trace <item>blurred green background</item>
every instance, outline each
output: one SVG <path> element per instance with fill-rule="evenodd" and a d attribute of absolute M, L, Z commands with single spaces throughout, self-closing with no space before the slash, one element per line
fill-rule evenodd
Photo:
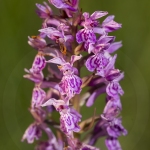
<path fill-rule="evenodd" d="M 80 5 L 83 9 L 83 11 L 87 11 L 91 13 L 97 10 L 107 11 L 116 16 L 115 20 L 123 24 L 123 28 L 112 34 L 117 36 L 117 40 L 123 40 L 123 47 L 118 52 L 117 67 L 125 71 L 125 78 L 121 83 L 125 92 L 124 96 L 122 97 L 123 109 L 122 115 L 123 117 L 123 125 L 128 129 L 128 135 L 125 137 L 121 137 L 120 140 L 123 150 L 149 150 L 150 146 L 150 121 L 149 117 L 150 113 L 149 111 L 150 103 L 149 95 L 150 87 L 150 23 L 150 0 L 89 0 L 80 0 Z M 33 85 L 30 81 L 23 79 L 24 68 L 30 68 L 36 52 L 27 43 L 27 35 L 37 35 L 41 26 L 42 20 L 38 18 L 35 12 L 36 8 L 34 3 L 42 3 L 44 0 L 1 0 L 0 3 L 0 57 L 0 100 L 0 150 L 32 150 L 34 145 L 29 145 L 20 141 L 24 132 L 27 127 L 33 120 L 28 110 L 30 103 L 31 96 Z M 92 108 L 85 108 L 81 111 L 85 119 L 92 114 L 94 107 L 97 107 L 97 113 L 101 113 L 104 106 L 104 96 L 101 96 Z M 97 146 L 104 150 L 106 150 L 104 143 L 104 139 L 98 141 Z"/>

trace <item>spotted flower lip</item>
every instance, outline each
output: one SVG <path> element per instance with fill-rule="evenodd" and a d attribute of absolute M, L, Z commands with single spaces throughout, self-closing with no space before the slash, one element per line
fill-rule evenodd
<path fill-rule="evenodd" d="M 96 41 L 96 36 L 93 31 L 92 29 L 81 29 L 81 31 L 80 29 L 76 35 L 76 39 L 79 44 L 84 42 L 88 43 L 87 42 L 91 43 L 95 43 Z M 87 45 L 85 48 L 88 47 Z"/>
<path fill-rule="evenodd" d="M 23 141 L 26 139 L 29 144 L 30 142 L 30 144 L 34 142 L 34 138 L 35 139 L 37 140 L 41 137 L 42 133 L 39 127 L 39 126 L 34 123 L 30 125 L 26 130 L 22 138 L 22 142 Z"/>
<path fill-rule="evenodd" d="M 92 72 L 95 70 L 99 71 L 97 72 L 102 72 L 103 70 L 108 64 L 111 60 L 113 58 L 108 54 L 110 53 L 104 52 L 102 53 L 97 53 L 96 55 L 92 55 L 92 56 L 88 58 L 85 64 L 88 70 Z M 104 74 L 105 73 L 100 73 L 103 74 Z M 103 76 L 105 75 L 101 75 Z"/>
<path fill-rule="evenodd" d="M 127 134 L 127 130 L 123 128 L 125 127 L 122 126 L 122 122 L 121 118 L 118 118 L 114 119 L 113 123 L 106 128 L 108 129 L 106 129 L 109 136 L 111 137 L 118 138 L 120 136 L 122 135 L 120 134 L 126 135 Z"/>
<path fill-rule="evenodd" d="M 113 100 L 109 100 L 106 105 L 104 109 L 102 116 L 101 114 L 102 119 L 106 120 L 107 121 L 111 121 L 118 116 L 122 108 L 121 104 L 120 99 L 111 99 Z"/>
<path fill-rule="evenodd" d="M 44 77 L 42 71 L 38 73 L 34 73 L 29 71 L 30 70 L 25 69 L 24 68 L 25 72 L 29 73 L 23 76 L 23 77 L 28 79 L 34 82 L 34 83 L 38 83 L 42 82 Z"/>
<path fill-rule="evenodd" d="M 32 67 L 29 71 L 32 73 L 39 73 L 45 68 L 46 64 L 46 60 L 44 56 L 42 55 L 44 54 L 38 53 L 36 56 L 32 65 Z"/>
<path fill-rule="evenodd" d="M 106 89 L 107 94 L 110 96 L 115 98 L 118 97 L 119 94 L 122 95 L 124 94 L 124 92 L 121 87 L 119 83 L 117 82 L 113 82 L 109 83 Z"/>
<path fill-rule="evenodd" d="M 78 122 L 81 121 L 81 115 L 80 115 L 75 111 L 76 110 L 72 111 L 69 109 L 65 110 L 67 111 L 61 111 L 60 114 L 61 115 L 60 120 L 61 124 L 60 125 L 61 130 L 65 133 L 68 134 L 73 131 L 74 132 L 78 132 L 80 131 L 80 127 L 78 126 Z"/>
<path fill-rule="evenodd" d="M 121 87 L 119 83 L 120 80 L 124 77 L 124 73 L 121 73 L 109 83 L 106 89 L 106 93 L 110 96 L 116 98 L 120 95 L 118 94 L 123 95 L 124 93 L 124 92 Z"/>
<path fill-rule="evenodd" d="M 106 77 L 112 69 L 114 69 L 115 62 L 117 57 L 117 54 L 115 54 L 110 60 L 106 66 L 102 71 L 102 69 L 98 71 L 97 71 L 96 75 L 103 76 L 101 77 Z"/>
<path fill-rule="evenodd" d="M 46 95 L 45 91 L 39 87 L 38 86 L 33 89 L 32 98 L 32 107 L 37 107 L 41 106 L 45 99 Z"/>
<path fill-rule="evenodd" d="M 67 75 L 65 76 L 64 76 L 59 84 L 60 90 L 59 90 L 62 95 L 68 95 L 66 96 L 70 99 L 76 94 L 80 94 L 81 90 L 82 81 L 78 76 L 74 75 Z"/>

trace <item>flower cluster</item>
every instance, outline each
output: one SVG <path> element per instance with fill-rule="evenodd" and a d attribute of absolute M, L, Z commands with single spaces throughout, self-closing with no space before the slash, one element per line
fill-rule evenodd
<path fill-rule="evenodd" d="M 42 27 L 39 30 L 39 35 L 28 37 L 28 42 L 37 52 L 31 68 L 29 70 L 25 69 L 27 73 L 24 77 L 34 82 L 30 111 L 35 121 L 25 130 L 22 140 L 26 139 L 28 143 L 32 143 L 37 139 L 39 142 L 35 148 L 37 150 L 101 150 L 93 146 L 100 137 L 106 137 L 106 145 L 109 150 L 121 150 L 118 138 L 121 134 L 126 135 L 127 133 L 122 124 L 122 120 L 119 116 L 120 112 L 122 109 L 120 98 L 124 93 L 124 92 L 119 83 L 124 77 L 124 73 L 114 67 L 117 56 L 112 54 L 122 46 L 121 42 L 115 42 L 115 36 L 108 36 L 109 32 L 112 32 L 121 28 L 121 24 L 114 21 L 114 16 L 108 16 L 101 24 L 98 19 L 109 14 L 105 11 L 96 11 L 91 15 L 86 12 L 82 13 L 78 6 L 79 0 L 49 0 L 50 4 L 61 10 L 59 15 L 54 14 L 51 8 L 45 1 L 43 5 L 36 3 L 38 16 L 43 19 Z M 80 112 L 81 107 L 86 103 L 87 108 L 88 107 L 92 106 L 97 97 L 103 93 L 106 93 L 106 105 L 102 114 L 98 116 L 94 116 L 86 120 L 82 120 L 82 116 Z M 82 67 L 85 67 L 92 73 L 81 78 Z M 81 133 L 86 132 L 87 128 L 90 131 L 82 142 L 80 138 Z M 42 132 L 46 133 L 48 138 L 47 141 L 41 141 Z M 53 117 L 53 112 L 57 112 L 61 115 L 59 120 Z M 81 93 L 82 89 L 88 86 L 88 90 L 84 93 Z M 51 127 L 56 130 L 55 134 L 51 131 Z M 94 124 L 96 123 L 93 130 L 91 128 Z M 87 55 L 82 56 L 83 53 Z"/>

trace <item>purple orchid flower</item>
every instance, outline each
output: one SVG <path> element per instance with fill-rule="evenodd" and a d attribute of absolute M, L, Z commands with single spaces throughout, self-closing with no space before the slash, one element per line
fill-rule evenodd
<path fill-rule="evenodd" d="M 63 44 L 68 41 L 72 41 L 73 40 L 73 36 L 71 34 L 67 33 L 68 31 L 68 26 L 67 26 L 64 24 L 60 24 L 58 28 L 59 29 L 57 29 L 53 27 L 49 27 L 41 29 L 39 31 L 44 34 L 49 38 L 57 42 L 63 43 Z M 66 31 L 66 35 L 65 33 Z"/>
<path fill-rule="evenodd" d="M 82 14 L 82 10 L 78 8 L 79 0 L 48 0 L 52 5 L 59 9 L 59 14 L 54 14 L 50 7 L 45 1 L 43 5 L 37 4 L 37 14 L 43 21 L 39 36 L 34 36 L 28 37 L 28 44 L 38 51 L 30 70 L 24 69 L 27 73 L 24 77 L 34 82 L 35 86 L 32 93 L 31 106 L 29 110 L 35 122 L 28 127 L 23 136 L 22 140 L 26 139 L 28 143 L 32 143 L 40 138 L 43 130 L 47 136 L 47 140 L 40 142 L 34 149 L 39 150 L 99 150 L 99 148 L 94 147 L 95 142 L 100 138 L 104 136 L 106 138 L 105 143 L 108 149 L 109 150 L 122 150 L 118 140 L 119 136 L 127 134 L 127 130 L 123 127 L 121 117 L 119 117 L 122 107 L 120 97 L 124 92 L 119 83 L 124 76 L 124 74 L 120 70 L 115 68 L 115 65 L 117 54 L 111 55 L 122 46 L 122 42 L 115 42 L 115 36 L 110 36 L 109 32 L 117 30 L 121 28 L 121 24 L 114 21 L 114 16 L 109 16 L 101 23 L 98 19 L 109 14 L 105 11 L 96 11 L 91 15 L 87 12 Z M 105 106 L 102 114 L 88 118 L 80 123 L 82 115 L 79 113 L 81 107 L 86 103 L 87 108 L 88 107 L 92 106 L 97 98 L 104 93 L 106 94 Z M 60 126 L 53 116 L 53 111 L 60 114 Z M 93 72 L 82 77 L 82 67 L 86 66 L 88 71 Z M 80 141 L 81 134 L 88 129 L 92 130 L 87 133 L 83 142 Z M 80 54 L 85 51 L 86 55 L 81 59 L 82 55 Z M 51 125 L 55 131 L 56 137 L 51 130 Z M 47 62 L 44 56 L 45 56 L 51 58 Z M 47 66 L 47 72 L 43 69 Z M 94 129 L 90 127 L 94 124 Z M 84 93 L 80 93 L 83 88 L 82 92 L 87 91 Z M 46 105 L 46 108 L 41 108 Z M 75 134 L 74 132 L 79 132 Z"/>
<path fill-rule="evenodd" d="M 104 120 L 109 121 L 113 121 L 114 118 L 118 116 L 122 108 L 122 106 L 120 100 L 121 99 L 110 99 L 107 103 L 105 107 L 102 115 L 101 116 Z"/>
<path fill-rule="evenodd" d="M 95 43 L 96 41 L 96 36 L 94 31 L 97 26 L 98 28 L 98 24 L 99 24 L 97 20 L 98 19 L 108 14 L 107 12 L 101 11 L 98 11 L 94 12 L 90 17 L 89 13 L 85 12 L 84 14 L 83 12 L 84 21 L 81 22 L 81 24 L 84 28 L 84 29 L 79 30 L 76 35 L 76 39 L 78 43 L 82 43 L 85 42 L 85 48 L 87 49 L 89 44 L 91 43 Z"/>
<path fill-rule="evenodd" d="M 37 107 L 41 106 L 45 99 L 46 95 L 45 91 L 40 88 L 41 87 L 36 86 L 33 90 L 32 97 L 32 107 Z"/>
<path fill-rule="evenodd" d="M 41 72 L 45 67 L 46 66 L 46 62 L 45 58 L 42 53 L 38 53 L 36 56 L 32 65 L 32 67 L 29 71 L 32 73 L 37 73 L 37 74 Z"/>
<path fill-rule="evenodd" d="M 112 59 L 111 55 L 108 55 L 110 54 L 106 51 L 107 52 L 101 52 L 91 56 L 91 57 L 88 58 L 85 64 L 88 70 L 92 72 L 95 71 L 96 71 L 100 74 L 102 75 L 100 76 L 104 76 L 104 69 Z"/>
<path fill-rule="evenodd" d="M 97 68 L 97 72 L 96 75 L 98 75 L 102 77 L 107 77 L 107 76 L 112 69 L 114 69 L 115 62 L 117 57 L 117 54 L 114 55 L 114 56 L 110 58 L 110 60 L 104 68 L 100 68 L 100 67 Z"/>
<path fill-rule="evenodd" d="M 72 17 L 74 12 L 76 12 L 78 8 L 78 6 L 79 0 L 49 0 L 50 3 L 56 7 L 56 8 L 61 9 L 65 11 L 68 17 Z"/>
<path fill-rule="evenodd" d="M 126 129 L 124 129 L 123 125 L 122 127 L 122 122 L 121 118 L 114 118 L 114 120 L 108 125 L 106 129 L 109 136 L 111 137 L 118 138 L 120 136 L 122 135 L 120 134 L 126 135 L 127 133 Z"/>
<path fill-rule="evenodd" d="M 107 33 L 112 32 L 121 28 L 123 26 L 121 24 L 114 21 L 114 17 L 116 17 L 112 15 L 110 16 L 109 16 L 102 22 L 101 27 L 97 28 L 99 27 L 94 28 L 94 32 L 100 34 L 106 34 L 107 36 Z"/>
<path fill-rule="evenodd" d="M 41 4 L 36 4 L 36 6 L 37 6 L 38 10 L 37 10 L 37 13 L 39 15 L 40 18 L 47 18 L 52 15 L 53 13 L 52 13 L 52 9 L 50 8 L 46 2 L 44 2 L 44 5 L 41 5 Z M 44 6 L 45 5 L 45 6 Z"/>
<path fill-rule="evenodd" d="M 113 60 L 114 62 L 114 58 L 110 57 L 112 56 L 108 54 L 111 53 L 115 51 L 122 46 L 121 42 L 119 42 L 111 43 L 114 41 L 115 37 L 111 36 L 106 36 L 104 35 L 100 37 L 97 41 L 95 45 L 95 46 L 91 43 L 89 46 L 88 52 L 90 53 L 92 52 L 95 54 L 91 56 L 87 59 L 87 60 L 85 64 L 88 70 L 92 72 L 95 70 L 97 71 L 97 74 L 103 77 L 106 75 L 104 75 L 105 73 L 104 69 L 110 62 L 111 64 Z"/>
<path fill-rule="evenodd" d="M 29 73 L 23 76 L 23 77 L 28 79 L 34 82 L 35 83 L 39 83 L 43 81 L 44 76 L 42 72 L 42 71 L 38 73 L 34 73 L 29 71 L 30 70 L 25 69 L 24 68 L 25 72 Z"/>
<path fill-rule="evenodd" d="M 29 41 L 28 42 L 29 45 L 36 49 L 40 51 L 41 50 L 45 47 L 47 46 L 45 45 L 47 45 L 45 40 L 39 36 L 34 36 L 30 37 L 28 36 Z"/>
<path fill-rule="evenodd" d="M 61 121 L 60 127 L 63 132 L 69 135 L 72 134 L 69 132 L 79 132 L 80 130 L 80 126 L 79 128 L 78 122 L 82 121 L 81 120 L 81 115 L 76 111 L 72 108 L 67 108 L 69 109 L 65 109 L 60 112 L 61 117 L 60 118 L 60 123 Z"/>
<path fill-rule="evenodd" d="M 89 44 L 88 53 L 89 53 L 93 52 L 94 54 L 98 53 L 102 51 L 106 51 L 111 54 L 112 53 L 119 49 L 122 45 L 122 43 L 120 42 L 114 42 L 115 38 L 114 36 L 110 36 L 102 35 L 95 43 L 91 43 Z"/>
<path fill-rule="evenodd" d="M 93 53 L 95 54 L 100 52 L 104 50 L 107 50 L 112 42 L 114 42 L 115 38 L 114 36 L 109 36 L 104 35 L 100 36 L 100 38 L 98 40 L 97 39 L 95 43 L 91 43 L 89 44 L 88 53 L 94 52 Z M 110 53 L 109 50 L 108 52 Z"/>
<path fill-rule="evenodd" d="M 59 90 L 62 95 L 66 95 L 68 98 L 68 99 L 72 98 L 75 94 L 79 94 L 81 92 L 81 88 L 82 82 L 80 78 L 80 77 L 77 76 L 78 72 L 76 68 L 73 67 L 73 63 L 78 60 L 83 56 L 79 55 L 81 56 L 77 56 L 73 55 L 71 58 L 71 59 L 70 63 L 65 61 L 64 59 L 59 57 L 51 59 L 52 60 L 50 60 L 46 62 L 58 64 L 62 66 L 58 67 L 61 69 L 59 70 L 63 72 L 63 76 L 61 82 L 59 84 Z"/>
<path fill-rule="evenodd" d="M 120 80 L 123 79 L 124 75 L 124 73 L 120 73 L 118 76 L 111 81 L 109 83 L 106 88 L 106 92 L 107 94 L 115 99 L 116 97 L 117 99 L 119 95 L 117 94 L 123 95 L 124 93 L 124 92 L 121 87 L 119 83 Z"/>
<path fill-rule="evenodd" d="M 30 125 L 26 130 L 22 138 L 22 142 L 23 141 L 26 139 L 29 144 L 30 142 L 30 144 L 34 142 L 34 139 L 38 140 L 41 136 L 42 134 L 41 130 L 37 124 L 35 123 L 34 123 Z"/>
<path fill-rule="evenodd" d="M 61 9 L 68 9 L 72 11 L 76 11 L 77 10 L 78 2 L 80 0 L 50 0 L 48 1 L 56 7 L 56 8 Z"/>
<path fill-rule="evenodd" d="M 68 108 L 70 107 L 66 105 L 65 101 L 61 100 L 57 100 L 53 98 L 51 99 L 50 99 L 46 102 L 43 104 L 42 105 L 42 106 L 46 106 L 53 105 L 60 114 L 61 115 L 60 118 L 60 123 L 61 121 L 60 127 L 63 132 L 69 135 L 70 135 L 72 131 L 77 132 L 81 131 L 80 130 L 80 126 L 79 128 L 78 123 L 81 119 L 81 116 L 77 111 L 72 108 Z"/>

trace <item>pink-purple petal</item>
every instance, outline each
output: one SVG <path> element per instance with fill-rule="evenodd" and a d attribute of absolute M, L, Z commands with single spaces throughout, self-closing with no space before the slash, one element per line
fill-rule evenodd
<path fill-rule="evenodd" d="M 104 11 L 95 11 L 91 16 L 92 19 L 95 20 L 100 18 L 108 14 L 108 12 Z"/>

